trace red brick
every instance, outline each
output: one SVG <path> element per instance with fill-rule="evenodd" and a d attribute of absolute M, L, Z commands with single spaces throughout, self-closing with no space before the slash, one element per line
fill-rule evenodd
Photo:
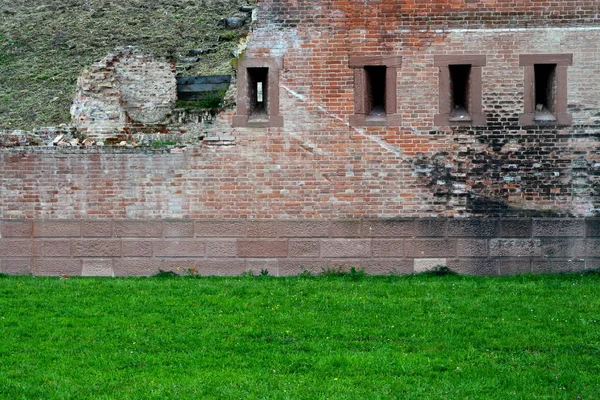
<path fill-rule="evenodd" d="M 237 245 L 237 257 L 258 258 L 271 258 L 288 257 L 288 244 L 287 240 L 238 240 Z"/>

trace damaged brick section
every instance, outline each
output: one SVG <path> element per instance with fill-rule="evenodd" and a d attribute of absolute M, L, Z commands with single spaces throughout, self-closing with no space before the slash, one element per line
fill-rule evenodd
<path fill-rule="evenodd" d="M 600 174 L 597 135 L 589 132 L 591 127 L 578 126 L 567 129 L 531 128 L 526 129 L 499 127 L 492 129 L 488 127 L 457 128 L 453 134 L 452 151 L 438 153 L 428 157 L 420 156 L 413 161 L 414 170 L 432 191 L 440 204 L 452 205 L 457 215 L 504 216 L 563 216 L 594 215 L 598 201 Z M 600 126 L 593 126 L 597 130 Z"/>
<path fill-rule="evenodd" d="M 91 66 L 78 78 L 76 94 L 71 110 L 73 123 L 84 135 L 96 137 L 111 134 L 133 124 L 155 124 L 163 122 L 174 107 L 177 96 L 174 64 L 158 59 L 132 48 L 123 48 Z"/>

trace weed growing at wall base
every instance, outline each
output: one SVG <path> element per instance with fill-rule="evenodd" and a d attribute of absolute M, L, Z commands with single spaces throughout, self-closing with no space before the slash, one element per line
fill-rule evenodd
<path fill-rule="evenodd" d="M 261 398 L 476 399 L 595 399 L 600 391 L 600 319 L 599 274 L 552 276 L 522 276 L 506 278 L 481 278 L 457 276 L 364 277 L 357 281 L 338 276 L 265 279 L 243 277 L 221 278 L 112 279 L 4 277 L 0 278 L 0 399 L 80 399 Z"/>

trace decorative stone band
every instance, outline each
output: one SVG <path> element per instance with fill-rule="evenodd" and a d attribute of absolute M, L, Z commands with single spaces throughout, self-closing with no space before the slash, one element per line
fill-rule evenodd
<path fill-rule="evenodd" d="M 412 274 L 443 266 L 462 274 L 501 275 L 520 273 L 558 273 L 600 268 L 600 219 L 527 218 L 523 219 L 415 219 L 385 220 L 68 220 L 1 220 L 0 225 L 0 272 L 7 274 L 31 274 L 43 276 L 129 276 L 151 276 L 162 270 L 183 274 L 190 271 L 203 275 L 237 275 L 250 271 L 258 273 L 264 270 L 275 276 L 295 275 L 307 271 L 318 273 L 328 268 L 359 268 L 370 274 Z"/>

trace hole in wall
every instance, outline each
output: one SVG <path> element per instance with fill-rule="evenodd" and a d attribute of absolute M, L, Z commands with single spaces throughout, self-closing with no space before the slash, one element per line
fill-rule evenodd
<path fill-rule="evenodd" d="M 471 121 L 469 100 L 470 98 L 470 89 L 471 65 L 449 65 L 450 78 L 451 106 L 450 121 Z"/>
<path fill-rule="evenodd" d="M 258 68 L 248 68 L 247 71 L 248 75 L 249 111 L 249 118 L 256 120 L 259 119 L 268 119 L 268 68 L 264 67 L 260 67 Z"/>
<path fill-rule="evenodd" d="M 383 117 L 386 113 L 386 66 L 365 66 L 367 101 L 367 106 L 366 110 L 368 115 L 372 117 Z"/>

